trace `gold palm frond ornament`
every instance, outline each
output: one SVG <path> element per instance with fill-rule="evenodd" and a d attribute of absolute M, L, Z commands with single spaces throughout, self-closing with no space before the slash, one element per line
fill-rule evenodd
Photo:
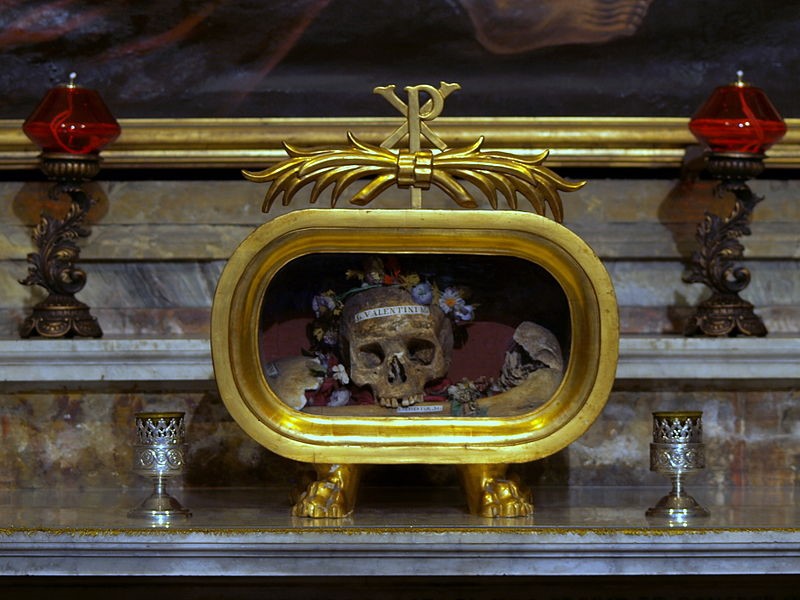
<path fill-rule="evenodd" d="M 458 84 L 441 82 L 439 89 L 429 85 L 408 86 L 404 89 L 408 94 L 407 105 L 396 94 L 394 85 L 378 87 L 373 91 L 385 98 L 407 118 L 379 147 L 359 141 L 351 132 L 346 133 L 350 146 L 343 149 L 306 150 L 284 143 L 289 158 L 265 170 L 258 172 L 243 171 L 245 178 L 257 182 L 270 182 L 262 209 L 267 213 L 277 198 L 282 197 L 282 205 L 287 206 L 300 189 L 313 183 L 309 203 L 315 203 L 323 192 L 332 186 L 331 203 L 332 208 L 348 188 L 359 181 L 368 180 L 350 199 L 350 204 L 365 206 L 390 187 L 410 188 L 412 208 L 422 208 L 422 190 L 438 187 L 463 208 L 476 208 L 478 204 L 472 191 L 458 180 L 469 183 L 486 197 L 492 208 L 497 209 L 501 195 L 511 209 L 517 209 L 519 195 L 527 200 L 538 214 L 545 215 L 548 206 L 555 222 L 563 221 L 563 208 L 558 191 L 576 191 L 587 182 L 570 183 L 542 165 L 550 151 L 545 151 L 529 160 L 505 152 L 482 152 L 483 136 L 467 147 L 449 148 L 427 123 L 441 114 L 446 96 L 461 88 Z M 408 136 L 408 149 L 392 150 L 393 146 Z M 439 152 L 422 147 L 422 138 L 427 139 Z M 421 95 L 428 95 L 428 100 L 421 105 Z"/>

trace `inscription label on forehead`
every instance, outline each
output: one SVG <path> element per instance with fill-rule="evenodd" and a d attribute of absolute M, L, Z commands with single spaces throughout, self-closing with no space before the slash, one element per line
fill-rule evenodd
<path fill-rule="evenodd" d="M 430 309 L 428 306 L 416 305 L 406 305 L 379 307 L 364 310 L 355 314 L 354 319 L 354 324 L 365 320 L 383 317 L 406 315 L 430 315 Z"/>

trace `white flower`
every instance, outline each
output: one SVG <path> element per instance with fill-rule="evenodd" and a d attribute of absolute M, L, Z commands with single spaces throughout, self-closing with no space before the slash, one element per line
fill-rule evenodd
<path fill-rule="evenodd" d="M 430 305 L 433 299 L 433 288 L 431 284 L 427 282 L 422 282 L 412 287 L 411 292 L 412 297 L 416 303 L 423 305 Z"/>
<path fill-rule="evenodd" d="M 341 384 L 346 385 L 348 384 L 350 380 L 347 372 L 343 364 L 337 364 L 332 368 L 332 372 L 333 378 L 341 383 Z"/>
<path fill-rule="evenodd" d="M 474 308 L 472 305 L 462 304 L 456 304 L 453 308 L 453 313 L 457 321 L 469 321 L 473 320 L 474 316 Z"/>
<path fill-rule="evenodd" d="M 465 302 L 460 293 L 456 288 L 448 287 L 442 294 L 439 300 L 439 306 L 445 314 L 449 314 L 458 306 L 463 306 Z"/>
<path fill-rule="evenodd" d="M 312 301 L 312 308 L 318 318 L 323 315 L 334 310 L 336 306 L 334 298 L 329 293 L 315 295 Z"/>
<path fill-rule="evenodd" d="M 350 391 L 346 389 L 337 389 L 331 395 L 327 406 L 336 407 L 347 405 L 350 399 Z"/>

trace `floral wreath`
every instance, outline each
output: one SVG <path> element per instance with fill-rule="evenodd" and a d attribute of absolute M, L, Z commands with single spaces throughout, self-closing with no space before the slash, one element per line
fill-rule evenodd
<path fill-rule="evenodd" d="M 311 349 L 304 354 L 315 357 L 320 365 L 314 371 L 322 380 L 320 388 L 306 392 L 307 401 L 313 405 L 342 406 L 348 404 L 372 404 L 374 400 L 369 390 L 355 389 L 350 385 L 350 378 L 339 354 L 339 326 L 345 302 L 351 296 L 365 290 L 379 287 L 398 286 L 408 291 L 413 301 L 423 306 L 438 306 L 454 326 L 454 341 L 456 345 L 463 344 L 466 338 L 465 326 L 474 320 L 476 305 L 466 303 L 470 292 L 466 287 L 449 286 L 441 288 L 433 277 L 423 276 L 416 272 L 404 273 L 396 257 L 388 257 L 385 262 L 381 257 L 373 256 L 367 259 L 363 270 L 348 269 L 345 274 L 347 279 L 359 281 L 360 285 L 339 294 L 329 289 L 314 296 L 311 303 L 314 317 L 307 330 Z M 430 395 L 441 402 L 447 400 L 450 381 L 438 382 L 438 387 L 426 391 L 426 398 Z"/>

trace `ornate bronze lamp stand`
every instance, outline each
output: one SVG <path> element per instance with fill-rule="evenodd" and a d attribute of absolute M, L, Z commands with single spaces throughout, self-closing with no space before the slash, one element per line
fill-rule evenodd
<path fill-rule="evenodd" d="M 50 193 L 54 199 L 65 193 L 70 199 L 69 208 L 62 220 L 43 214 L 40 223 L 34 228 L 32 237 L 38 251 L 28 255 L 29 268 L 27 277 L 19 282 L 25 285 L 39 285 L 48 291 L 48 297 L 34 306 L 32 313 L 20 326 L 20 337 L 41 336 L 51 338 L 79 336 L 84 337 L 101 337 L 102 331 L 87 305 L 73 297 L 85 286 L 86 273 L 75 266 L 80 251 L 76 239 L 89 236 L 91 230 L 83 223 L 92 201 L 83 189 L 83 183 L 90 180 L 99 172 L 101 160 L 99 150 L 119 136 L 120 128 L 97 92 L 76 85 L 74 72 L 70 82 L 51 89 L 23 125 L 23 130 L 29 138 L 41 147 L 40 167 L 47 177 L 56 182 Z"/>
<path fill-rule="evenodd" d="M 732 192 L 736 199 L 733 210 L 725 219 L 707 212 L 695 235 L 701 249 L 693 253 L 689 273 L 683 278 L 686 283 L 703 283 L 711 289 L 712 295 L 699 304 L 685 329 L 685 335 L 730 336 L 740 335 L 765 336 L 767 330 L 751 303 L 738 296 L 750 283 L 750 271 L 737 263 L 743 256 L 744 248 L 738 238 L 750 234 L 749 222 L 755 205 L 763 199 L 753 194 L 746 182 L 763 171 L 764 151 L 786 134 L 786 125 L 763 91 L 742 81 L 741 70 L 736 83 L 718 88 L 692 118 L 689 127 L 693 134 L 711 150 L 707 153 L 707 168 L 711 175 L 720 180 L 715 193 Z"/>

